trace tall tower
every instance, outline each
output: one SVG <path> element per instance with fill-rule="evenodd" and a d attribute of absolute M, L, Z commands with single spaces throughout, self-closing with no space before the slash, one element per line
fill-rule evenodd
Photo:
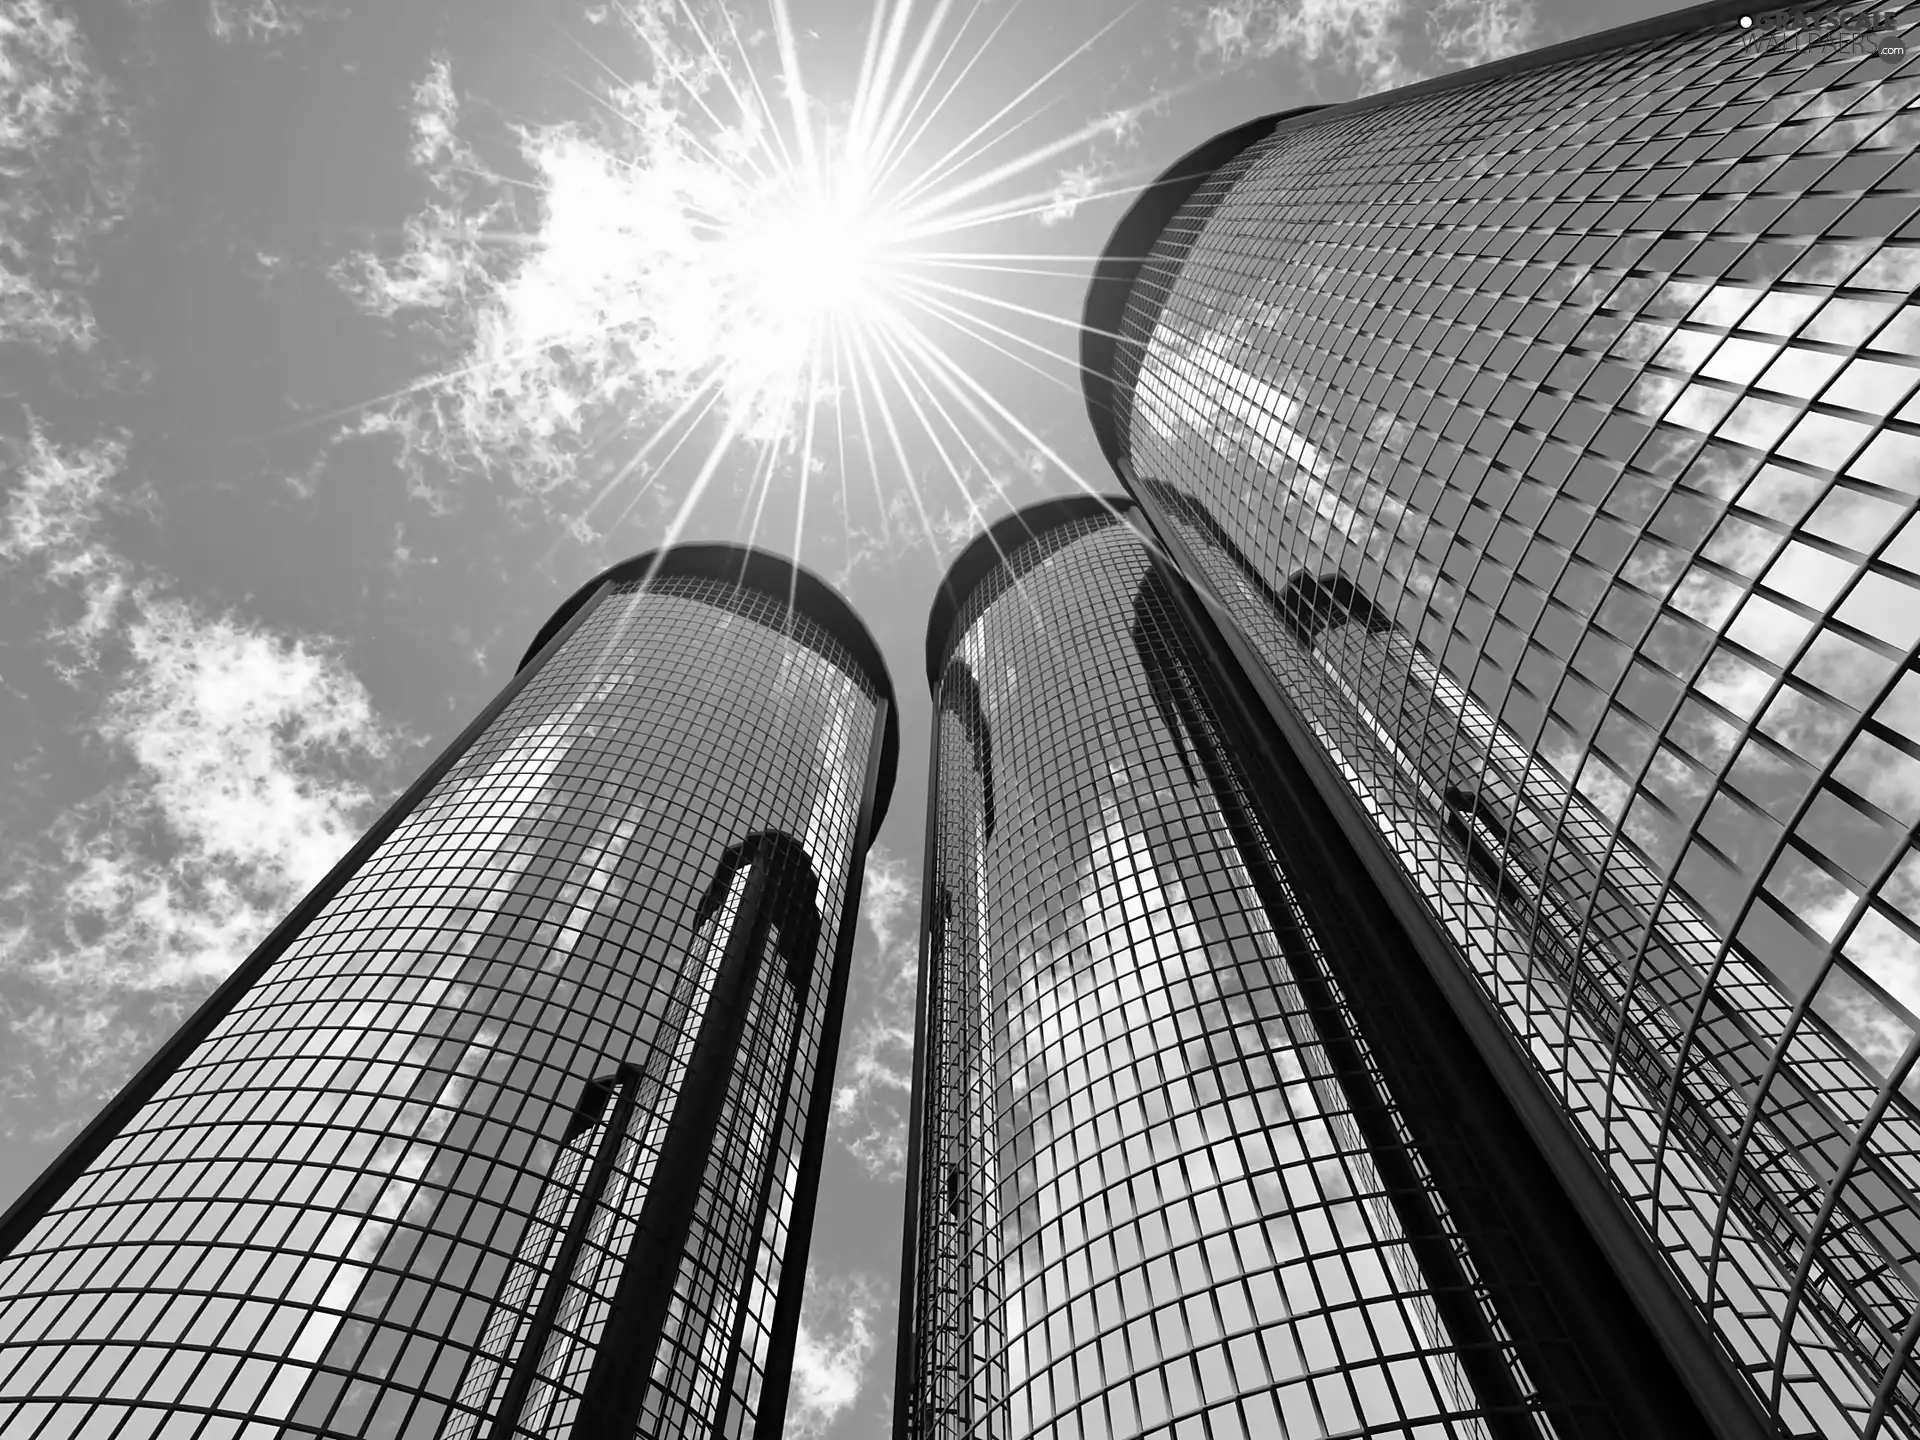
<path fill-rule="evenodd" d="M 1440 986 L 1610 1264 L 1645 1270 L 1633 1296 L 1719 1434 L 1920 1435 L 1920 1081 L 1920 743 L 1920 407 L 1920 246 L 1916 60 L 1896 49 L 1912 12 L 1831 5 L 1776 12 L 1713 5 L 1343 106 L 1284 112 L 1220 136 L 1173 166 L 1122 221 L 1090 291 L 1083 340 L 1089 410 L 1110 462 L 1218 623 L 1236 667 Z M 1711 1363 L 1685 1363 L 1679 1347 L 1705 1343 Z"/>
<path fill-rule="evenodd" d="M 1341 850 L 1339 831 L 1237 682 L 1214 623 L 1114 498 L 1046 501 L 999 522 L 958 558 L 941 587 L 927 635 L 934 732 L 895 1430 L 897 1440 L 1023 1440 L 1028 1437 L 1476 1434 L 1507 1440 L 1701 1435 L 1705 1425 L 1629 1297 L 1526 1142 L 1517 1117 Z"/>
<path fill-rule="evenodd" d="M 543 628 L 516 677 L 0 1221 L 0 1431 L 9 1436 L 445 1437 L 449 1440 L 630 1440 L 635 1434 L 777 1437 L 783 1418 L 864 854 L 887 806 L 899 747 L 889 679 L 869 634 L 838 595 L 788 561 L 740 546 L 687 544 L 616 565 L 574 594 Z"/>

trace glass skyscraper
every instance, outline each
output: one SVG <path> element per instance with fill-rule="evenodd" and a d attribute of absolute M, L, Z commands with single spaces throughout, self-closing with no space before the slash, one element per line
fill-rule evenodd
<path fill-rule="evenodd" d="M 1118 498 L 1046 501 L 999 522 L 959 557 L 943 583 L 926 638 L 935 725 L 895 1431 L 900 1440 L 1338 1435 L 1698 1436 L 1705 1426 L 1629 1299 L 1526 1144 L 1495 1084 L 1421 976 L 1404 974 L 1406 942 L 1331 857 L 1340 835 L 1260 718 L 1198 599 L 1136 529 L 1131 502 Z"/>
<path fill-rule="evenodd" d="M 1090 413 L 1109 460 L 1215 621 L 1240 673 L 1501 1084 L 1596 1244 L 1631 1281 L 1636 1306 L 1669 1351 L 1705 1340 L 1714 1362 L 1679 1369 L 1720 1434 L 1920 1435 L 1920 1079 L 1920 673 L 1920 307 L 1920 64 L 1909 51 L 1911 6 L 1711 6 L 1348 105 L 1285 112 L 1221 136 L 1172 167 L 1122 221 L 1090 291 L 1083 345 Z"/>
<path fill-rule="evenodd" d="M 545 626 L 516 678 L 0 1222 L 0 1431 L 12 1440 L 315 1436 L 520 1440 L 648 1435 L 778 1436 L 783 1418 L 864 854 L 888 803 L 898 746 L 890 683 L 870 635 L 833 591 L 787 561 L 740 546 L 687 544 L 616 566 L 576 593 Z"/>

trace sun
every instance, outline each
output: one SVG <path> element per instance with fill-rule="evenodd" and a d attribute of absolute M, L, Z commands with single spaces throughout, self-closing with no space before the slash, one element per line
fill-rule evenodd
<path fill-rule="evenodd" d="M 826 364 L 899 318 L 899 280 L 910 257 L 898 244 L 898 225 L 885 202 L 839 167 L 829 170 L 779 168 L 740 185 L 694 261 L 720 312 L 720 383 L 745 433 L 765 440 L 787 432 L 811 402 Z"/>
<path fill-rule="evenodd" d="M 872 325 L 893 302 L 892 285 L 900 258 L 886 206 L 857 186 L 814 182 L 799 174 L 780 176 L 768 194 L 756 196 L 729 228 L 718 257 L 729 278 L 726 287 L 737 309 L 736 324 L 778 369 L 805 364 L 817 346 L 834 342 L 833 328 Z"/>
<path fill-rule="evenodd" d="M 811 327 L 841 319 L 856 323 L 872 306 L 884 302 L 888 280 L 887 229 L 884 218 L 865 197 L 849 200 L 818 194 L 793 203 L 770 206 L 753 218 L 737 237 L 735 262 L 745 279 L 747 309 L 781 331 L 791 326 Z"/>
<path fill-rule="evenodd" d="M 988 288 L 999 274 L 1071 279 L 1083 257 L 997 248 L 987 237 L 1009 223 L 1055 212 L 1060 196 L 1035 171 L 1112 129 L 1111 115 L 1021 149 L 1016 138 L 1048 110 L 1047 85 L 1118 22 L 1112 20 L 1010 97 L 948 113 L 1001 29 L 956 16 L 950 0 L 918 13 L 910 0 L 874 0 L 858 78 L 844 98 L 816 99 L 804 85 L 789 0 L 764 0 L 771 23 L 749 43 L 733 13 L 741 0 L 681 0 L 673 25 L 639 8 L 626 17 L 649 57 L 639 79 L 581 46 L 610 82 L 597 92 L 611 144 L 583 127 L 549 128 L 531 146 L 547 220 L 483 313 L 472 371 L 486 380 L 475 411 L 556 397 L 547 429 L 560 438 L 578 432 L 586 404 L 629 404 L 636 444 L 604 480 L 579 521 L 622 489 L 631 491 L 612 524 L 620 525 L 687 446 L 694 473 L 666 528 L 676 536 L 736 447 L 752 455 L 750 534 L 775 484 L 797 485 L 796 526 L 806 512 L 809 477 L 832 468 L 844 491 L 850 469 L 899 475 L 923 531 L 933 533 L 908 449 L 917 436 L 971 506 L 970 475 L 998 488 L 995 453 L 1040 457 L 1086 483 L 960 356 L 964 349 L 998 356 L 1053 384 L 1075 357 L 1030 328 L 1074 322 Z M 769 65 L 757 47 L 769 33 L 779 53 Z"/>

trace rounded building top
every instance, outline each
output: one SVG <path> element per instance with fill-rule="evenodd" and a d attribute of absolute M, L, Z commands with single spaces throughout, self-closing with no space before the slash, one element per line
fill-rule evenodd
<path fill-rule="evenodd" d="M 938 689 L 960 610 L 970 594 L 1012 553 L 1027 542 L 1065 524 L 1095 515 L 1129 511 L 1135 502 L 1125 495 L 1098 496 L 1081 494 L 1038 502 L 1001 518 L 974 539 L 955 559 L 940 583 L 931 609 L 926 639 L 926 661 L 929 689 Z"/>
<path fill-rule="evenodd" d="M 720 580 L 786 600 L 791 595 L 794 607 L 839 641 L 888 707 L 868 841 L 877 835 L 888 809 L 897 768 L 899 745 L 898 708 L 888 672 L 876 642 L 851 606 L 831 585 L 789 559 L 758 548 L 730 543 L 711 542 L 683 544 L 644 553 L 611 566 L 583 584 L 560 605 L 535 636 L 518 667 L 523 671 L 602 586 L 650 576 L 689 576 Z"/>
<path fill-rule="evenodd" d="M 1310 105 L 1274 113 L 1225 131 L 1180 158 L 1143 191 L 1117 225 L 1090 280 L 1080 334 L 1080 358 L 1084 394 L 1093 429 L 1109 464 L 1116 464 L 1123 451 L 1113 388 L 1121 325 L 1135 280 L 1167 225 L 1210 175 L 1271 134 L 1284 121 L 1325 107 Z"/>

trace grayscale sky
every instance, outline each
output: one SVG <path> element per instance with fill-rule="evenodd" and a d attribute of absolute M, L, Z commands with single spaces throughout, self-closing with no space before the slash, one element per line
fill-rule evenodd
<path fill-rule="evenodd" d="M 1083 485 L 1114 489 L 1091 438 L 1071 360 L 1086 273 L 1134 188 L 1207 136 L 1260 113 L 1371 92 L 1657 13 L 1651 0 L 726 0 L 42 0 L 0 0 L 0 1185 L 4 1206 L 505 680 L 552 607 L 595 571 L 668 539 L 742 539 L 792 554 L 844 591 L 881 642 L 903 705 L 900 783 L 869 868 L 788 1431 L 797 1440 L 881 1435 L 890 1405 L 928 709 L 920 644 L 936 578 L 984 517 Z"/>

